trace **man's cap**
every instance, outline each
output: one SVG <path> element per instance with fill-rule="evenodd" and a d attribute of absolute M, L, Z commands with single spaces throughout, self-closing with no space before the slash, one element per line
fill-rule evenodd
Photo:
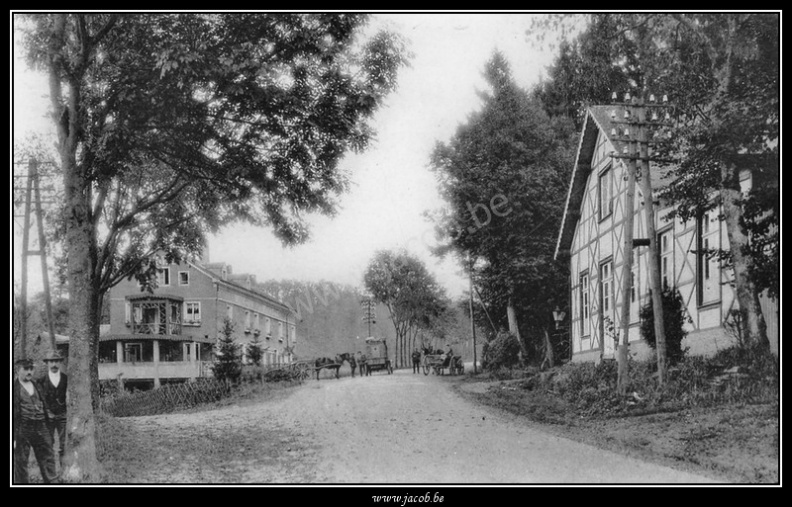
<path fill-rule="evenodd" d="M 15 366 L 25 368 L 33 368 L 34 366 L 33 362 L 31 359 L 27 358 L 22 358 L 24 359 L 19 359 L 15 361 Z"/>
<path fill-rule="evenodd" d="M 63 361 L 63 358 L 59 352 L 56 351 L 52 352 L 42 360 L 46 362 L 58 362 Z"/>

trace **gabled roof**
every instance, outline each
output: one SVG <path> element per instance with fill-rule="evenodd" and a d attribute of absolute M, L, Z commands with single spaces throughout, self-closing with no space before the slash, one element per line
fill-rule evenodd
<path fill-rule="evenodd" d="M 571 244 L 575 228 L 580 217 L 580 208 L 585 191 L 587 181 L 592 169 L 591 164 L 596 149 L 598 136 L 600 132 L 609 140 L 616 153 L 621 153 L 626 144 L 612 136 L 612 130 L 616 125 L 611 119 L 612 111 L 616 112 L 617 117 L 623 117 L 624 108 L 617 106 L 591 106 L 587 111 L 583 126 L 574 164 L 563 216 L 555 251 L 554 258 L 558 258 L 561 251 L 568 250 Z M 651 172 L 652 188 L 657 189 L 666 186 L 670 180 L 669 175 L 671 168 L 661 168 L 657 167 Z M 623 163 L 619 158 L 619 163 Z"/>
<path fill-rule="evenodd" d="M 228 279 L 224 280 L 221 275 L 208 268 L 209 265 L 203 265 L 197 262 L 186 261 L 187 263 L 198 271 L 211 278 L 214 282 L 228 286 L 252 296 L 263 300 L 289 313 L 293 313 L 293 310 L 287 305 L 258 290 L 248 288 L 232 280 Z M 211 266 L 215 267 L 224 263 L 212 263 Z M 252 275 L 236 275 L 235 278 L 238 276 L 254 276 Z"/>

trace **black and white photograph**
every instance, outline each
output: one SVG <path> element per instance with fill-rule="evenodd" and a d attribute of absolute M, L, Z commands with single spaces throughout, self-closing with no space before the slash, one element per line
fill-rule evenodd
<path fill-rule="evenodd" d="M 297 489 L 314 497 L 370 505 L 459 504 L 532 487 L 781 487 L 780 223 L 781 10 L 679 11 L 122 10 L 11 10 L 12 179 L 11 487 L 263 487 Z"/>

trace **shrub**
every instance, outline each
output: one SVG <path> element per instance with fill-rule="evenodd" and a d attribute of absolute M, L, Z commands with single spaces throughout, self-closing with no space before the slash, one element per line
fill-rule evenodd
<path fill-rule="evenodd" d="M 495 371 L 504 368 L 512 368 L 519 365 L 520 346 L 516 336 L 504 331 L 498 334 L 495 339 L 485 344 L 482 351 L 482 367 L 488 371 Z"/>
<path fill-rule="evenodd" d="M 679 362 L 686 356 L 687 348 L 682 349 L 682 342 L 688 333 L 684 328 L 685 323 L 693 323 L 687 314 L 683 299 L 676 289 L 664 289 L 662 293 L 664 330 L 665 330 L 666 356 L 670 366 Z M 654 313 L 651 300 L 639 310 L 641 322 L 640 328 L 641 334 L 651 348 L 656 351 L 656 340 L 654 326 Z"/>

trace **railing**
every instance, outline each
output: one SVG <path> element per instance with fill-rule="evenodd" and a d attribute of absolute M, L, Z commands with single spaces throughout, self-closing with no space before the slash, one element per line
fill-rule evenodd
<path fill-rule="evenodd" d="M 99 380 L 106 380 L 116 379 L 120 375 L 125 379 L 145 379 L 158 378 L 162 379 L 173 378 L 191 378 L 211 376 L 211 362 L 197 361 L 193 362 L 183 361 L 179 362 L 143 362 L 99 363 Z"/>

